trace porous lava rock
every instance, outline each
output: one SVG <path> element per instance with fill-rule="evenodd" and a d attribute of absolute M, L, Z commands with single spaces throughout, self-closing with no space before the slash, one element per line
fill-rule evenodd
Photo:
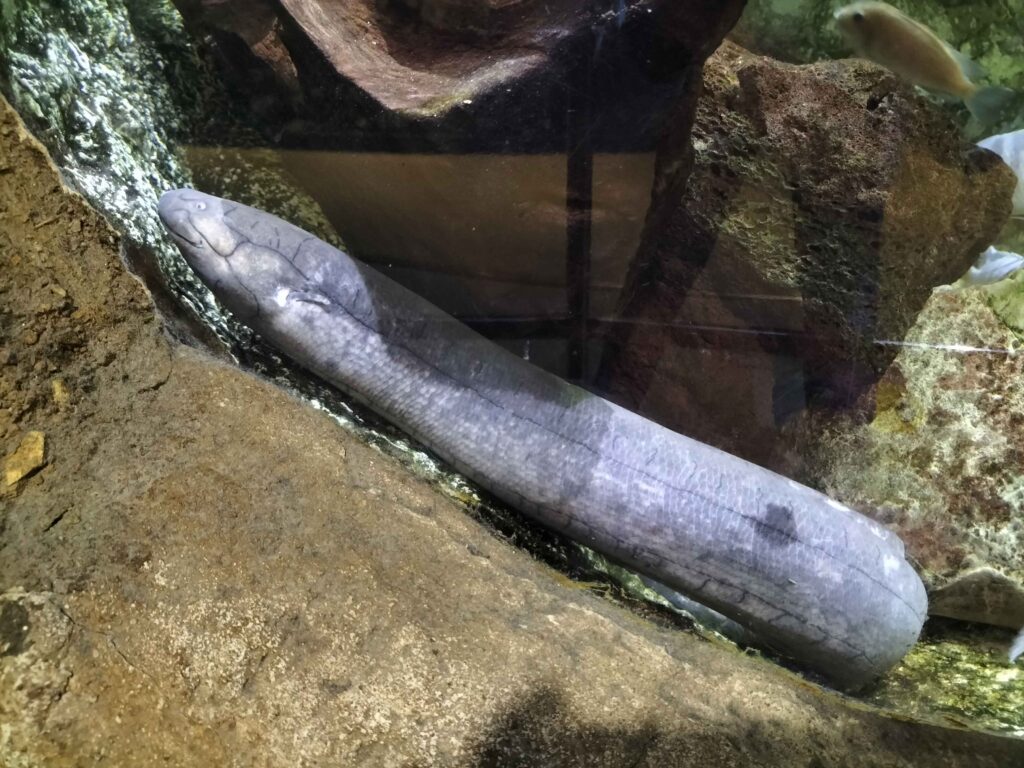
<path fill-rule="evenodd" d="M 994 157 L 967 145 L 949 120 L 884 69 L 859 61 L 833 61 L 801 66 L 783 64 L 726 43 L 709 59 L 693 134 L 694 166 L 690 174 L 686 141 L 667 137 L 659 151 L 653 198 L 638 256 L 625 286 L 621 308 L 627 330 L 617 335 L 603 374 L 603 384 L 617 399 L 674 429 L 789 472 L 798 471 L 778 439 L 778 426 L 808 406 L 871 413 L 871 393 L 934 287 L 957 279 L 996 235 L 1009 215 L 1013 173 Z"/>

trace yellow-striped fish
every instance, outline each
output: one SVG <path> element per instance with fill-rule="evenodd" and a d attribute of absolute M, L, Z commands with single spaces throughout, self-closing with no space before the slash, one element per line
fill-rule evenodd
<path fill-rule="evenodd" d="M 979 86 L 973 81 L 983 75 L 982 68 L 935 35 L 932 31 L 885 2 L 858 2 L 840 8 L 834 15 L 839 30 L 858 55 L 886 67 L 902 78 L 923 88 L 962 99 L 972 114 L 981 124 L 992 124 L 998 120 L 1014 91 L 1004 88 Z"/>

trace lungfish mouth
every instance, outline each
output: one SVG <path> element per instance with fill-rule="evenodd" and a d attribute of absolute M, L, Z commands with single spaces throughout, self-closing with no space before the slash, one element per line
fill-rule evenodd
<path fill-rule="evenodd" d="M 174 239 L 194 248 L 203 248 L 207 242 L 192 224 L 190 218 L 190 213 L 187 203 L 183 198 L 180 190 L 173 190 L 164 193 L 161 197 L 158 206 L 158 213 L 163 223 Z"/>

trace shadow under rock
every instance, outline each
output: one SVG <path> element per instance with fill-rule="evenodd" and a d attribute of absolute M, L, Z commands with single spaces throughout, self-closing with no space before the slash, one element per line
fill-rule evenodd
<path fill-rule="evenodd" d="M 609 766 L 709 766 L 713 765 L 784 766 L 811 768 L 870 766 L 961 766 L 1001 768 L 1012 765 L 1024 765 L 1024 741 L 921 723 L 894 720 L 862 709 L 841 710 L 838 703 L 830 707 L 821 702 L 819 718 L 804 719 L 788 724 L 771 715 L 753 722 L 723 699 L 722 710 L 734 727 L 679 714 L 678 719 L 688 723 L 685 730 L 668 730 L 647 716 L 633 726 L 613 727 L 582 721 L 560 689 L 542 684 L 509 705 L 481 735 L 470 764 L 475 768 L 557 768 Z M 685 687 L 686 681 L 681 677 L 677 684 Z"/>

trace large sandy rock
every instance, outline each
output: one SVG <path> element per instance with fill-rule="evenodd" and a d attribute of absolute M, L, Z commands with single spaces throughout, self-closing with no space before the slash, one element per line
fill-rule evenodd
<path fill-rule="evenodd" d="M 624 291 L 623 314 L 631 321 L 605 371 L 605 384 L 627 405 L 673 428 L 758 461 L 795 471 L 779 453 L 779 426 L 805 407 L 872 409 L 871 392 L 935 286 L 955 281 L 993 239 L 1008 216 L 1014 177 L 995 157 L 965 145 L 953 124 L 883 69 L 847 60 L 796 67 L 753 55 L 727 43 L 707 63 L 703 96 L 693 134 L 695 161 L 690 175 L 683 143 L 666 141 L 659 154 L 654 196 L 638 258 Z"/>
<path fill-rule="evenodd" d="M 118 237 L 81 198 L 63 188 L 54 169 L 4 106 L 0 118 L 0 275 L 0 327 L 6 340 L 0 372 L 0 447 L 7 456 L 31 430 L 46 435 L 45 465 L 2 490 L 0 562 L 0 763 L 23 766 L 84 765 L 624 765 L 1006 766 L 1024 758 L 1021 743 L 884 717 L 831 696 L 761 660 L 698 639 L 664 622 L 652 623 L 570 582 L 506 543 L 431 486 L 280 389 L 188 348 L 167 341 L 145 292 L 118 261 Z"/>

